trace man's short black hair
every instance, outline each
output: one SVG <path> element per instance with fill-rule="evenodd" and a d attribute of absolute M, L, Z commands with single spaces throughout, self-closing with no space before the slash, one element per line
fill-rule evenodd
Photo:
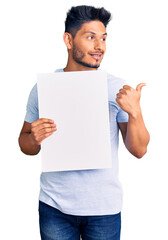
<path fill-rule="evenodd" d="M 96 8 L 92 6 L 81 5 L 81 6 L 72 7 L 69 11 L 68 10 L 67 17 L 65 23 L 65 32 L 66 32 L 70 33 L 73 37 L 74 38 L 78 30 L 80 30 L 83 24 L 87 22 L 98 20 L 103 23 L 105 28 L 111 19 L 111 13 L 106 10 L 102 7 L 103 8 Z"/>

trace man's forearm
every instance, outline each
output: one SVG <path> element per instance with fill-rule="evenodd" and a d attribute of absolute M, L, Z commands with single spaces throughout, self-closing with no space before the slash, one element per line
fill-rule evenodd
<path fill-rule="evenodd" d="M 40 149 L 40 145 L 38 145 L 34 142 L 32 138 L 31 133 L 22 133 L 19 138 L 19 145 L 22 152 L 28 155 L 35 155 L 39 153 Z"/>
<path fill-rule="evenodd" d="M 135 156 L 139 158 L 143 157 L 147 150 L 147 146 L 149 142 L 150 137 L 148 132 L 145 126 L 143 118 L 141 111 L 133 115 L 129 115 L 129 119 L 127 127 L 127 131 L 125 140 L 125 144 L 128 150 Z"/>

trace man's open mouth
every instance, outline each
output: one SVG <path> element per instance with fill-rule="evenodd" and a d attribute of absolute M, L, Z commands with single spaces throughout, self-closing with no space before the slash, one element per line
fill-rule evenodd
<path fill-rule="evenodd" d="M 100 59 L 102 55 L 103 54 L 89 54 L 95 59 Z"/>

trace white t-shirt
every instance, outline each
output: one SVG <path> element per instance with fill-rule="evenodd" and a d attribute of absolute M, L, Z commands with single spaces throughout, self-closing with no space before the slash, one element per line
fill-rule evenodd
<path fill-rule="evenodd" d="M 112 168 L 107 169 L 89 170 L 68 171 L 54 172 L 47 172 L 41 173 L 40 182 L 40 191 L 39 200 L 59 210 L 64 213 L 73 215 L 82 216 L 105 215 L 109 215 L 119 213 L 122 207 L 122 189 L 118 177 L 118 152 L 119 130 L 117 122 L 128 122 L 128 114 L 121 109 L 116 102 L 116 95 L 126 82 L 109 74 L 107 75 L 108 87 L 108 99 L 109 103 L 110 125 L 111 146 L 112 158 Z M 28 99 L 26 116 L 25 117 L 25 121 L 31 123 L 39 118 L 38 105 L 37 83 L 31 91 Z M 63 69 L 58 69 L 57 72 L 63 72 Z"/>

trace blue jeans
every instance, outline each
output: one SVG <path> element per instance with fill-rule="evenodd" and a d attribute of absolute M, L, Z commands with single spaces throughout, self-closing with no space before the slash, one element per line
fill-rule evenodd
<path fill-rule="evenodd" d="M 39 219 L 41 239 L 44 240 L 79 240 L 81 235 L 82 240 L 120 240 L 121 218 L 121 213 L 113 215 L 95 216 L 77 216 L 65 214 L 54 208 L 40 201 L 39 204 Z"/>

